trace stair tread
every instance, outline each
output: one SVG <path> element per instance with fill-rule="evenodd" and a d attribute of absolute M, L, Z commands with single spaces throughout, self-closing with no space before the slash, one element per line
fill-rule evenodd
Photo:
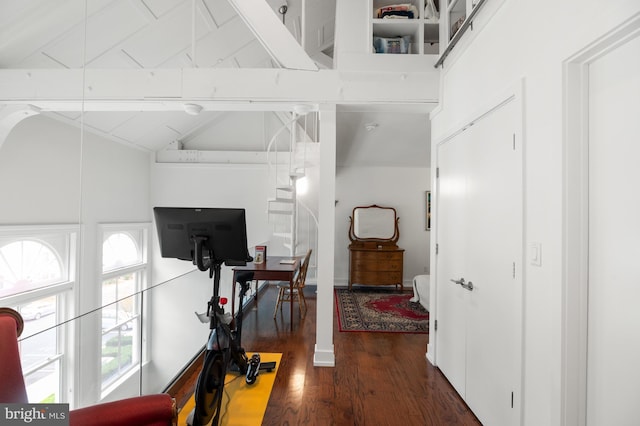
<path fill-rule="evenodd" d="M 268 213 L 273 214 L 293 215 L 293 212 L 288 210 L 274 210 L 270 209 L 269 208 Z"/>
<path fill-rule="evenodd" d="M 272 234 L 274 235 L 274 236 L 290 238 L 292 237 L 292 234 L 289 232 L 277 232 Z"/>
<path fill-rule="evenodd" d="M 269 198 L 268 201 L 271 202 L 286 203 L 290 203 L 292 204 L 294 200 L 290 198 L 274 197 L 276 198 Z"/>

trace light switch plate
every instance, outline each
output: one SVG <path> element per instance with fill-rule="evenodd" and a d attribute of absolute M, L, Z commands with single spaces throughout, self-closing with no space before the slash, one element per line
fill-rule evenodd
<path fill-rule="evenodd" d="M 531 242 L 533 243 L 529 243 L 529 260 L 531 265 L 536 266 L 541 266 L 542 260 L 542 255 L 541 251 L 542 251 L 541 243 L 535 242 Z"/>

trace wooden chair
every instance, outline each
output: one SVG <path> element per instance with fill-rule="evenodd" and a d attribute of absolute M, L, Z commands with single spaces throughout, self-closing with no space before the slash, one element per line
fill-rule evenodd
<path fill-rule="evenodd" d="M 312 250 L 310 248 L 306 254 L 298 273 L 294 280 L 293 289 L 292 291 L 288 282 L 281 282 L 277 284 L 278 292 L 277 299 L 274 311 L 274 319 L 276 318 L 278 307 L 282 311 L 283 302 L 290 302 L 292 299 L 297 301 L 299 306 L 300 315 L 306 314 L 307 306 L 303 291 L 305 285 L 306 275 Z"/>
<path fill-rule="evenodd" d="M 69 425 L 74 426 L 117 426 L 121 425 L 152 426 L 176 426 L 178 417 L 175 399 L 166 393 L 157 394 L 134 397 L 73 410 L 69 411 Z M 0 307 L 0 403 L 15 403 L 24 404 L 28 403 L 25 383 L 22 371 L 18 345 L 18 339 L 23 329 L 23 320 L 20 314 L 11 308 Z"/>

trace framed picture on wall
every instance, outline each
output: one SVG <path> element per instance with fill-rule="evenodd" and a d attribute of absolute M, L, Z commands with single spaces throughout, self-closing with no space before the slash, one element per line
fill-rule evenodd
<path fill-rule="evenodd" d="M 431 191 L 426 191 L 425 194 L 425 214 L 426 212 L 425 221 L 425 229 L 430 232 L 431 226 Z"/>

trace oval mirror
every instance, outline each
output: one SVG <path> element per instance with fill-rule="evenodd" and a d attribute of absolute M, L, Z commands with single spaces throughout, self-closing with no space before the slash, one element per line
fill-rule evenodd
<path fill-rule="evenodd" d="M 374 205 L 363 207 L 355 207 L 351 218 L 352 239 L 361 240 L 397 240 L 397 219 L 395 209 L 390 207 L 382 207 Z"/>

